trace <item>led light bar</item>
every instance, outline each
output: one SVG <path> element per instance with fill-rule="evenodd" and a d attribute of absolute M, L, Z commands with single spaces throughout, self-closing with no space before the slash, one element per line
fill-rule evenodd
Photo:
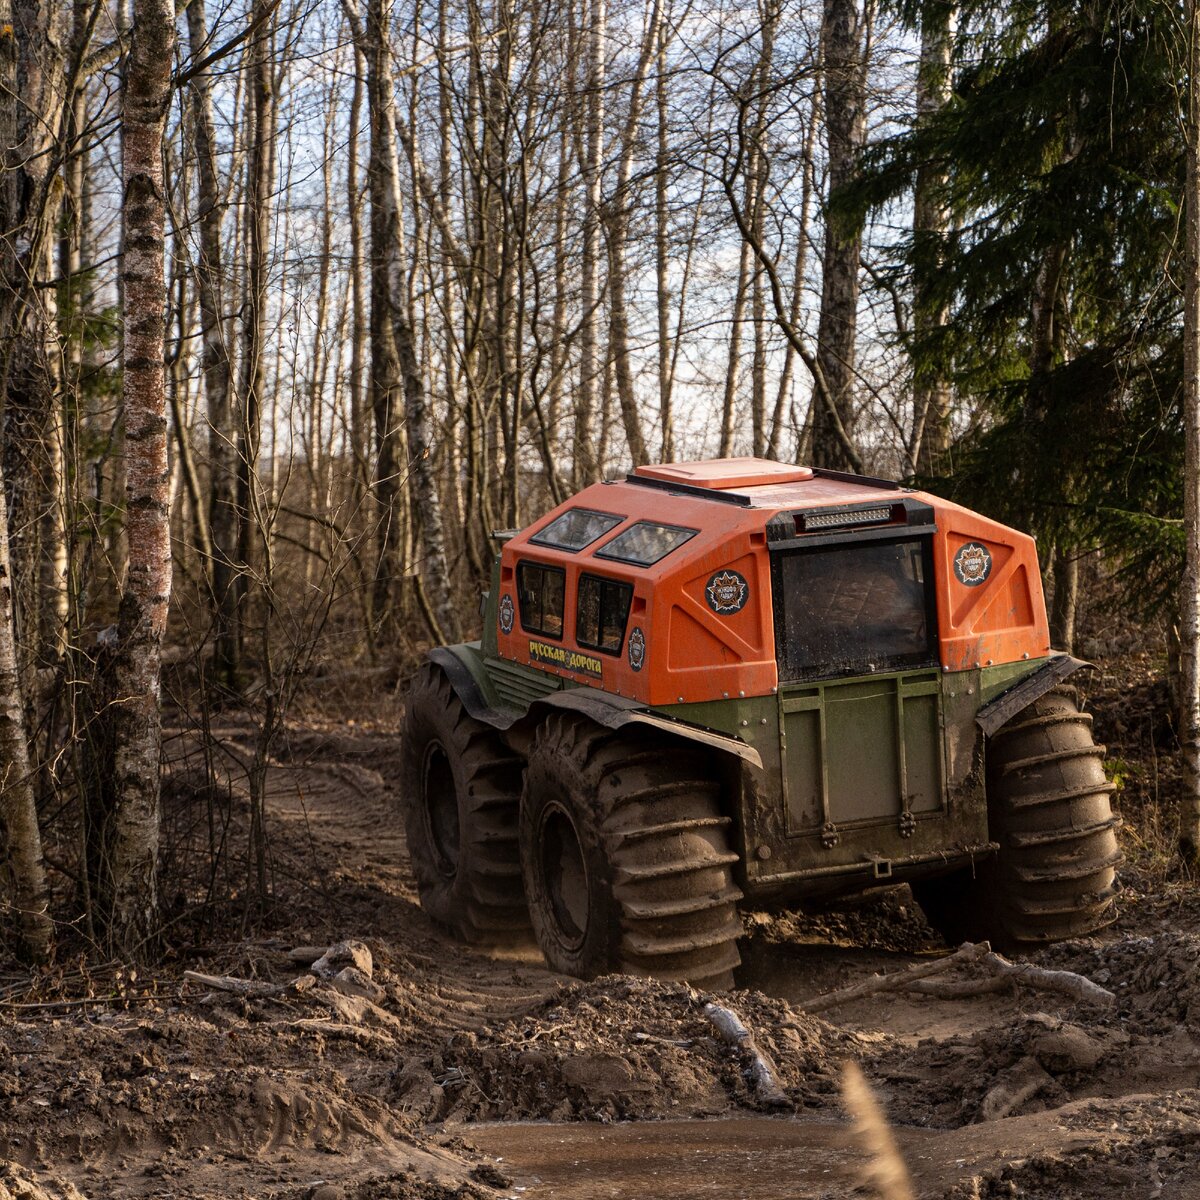
<path fill-rule="evenodd" d="M 886 522 L 891 519 L 892 512 L 891 505 L 848 512 L 837 512 L 805 514 L 803 518 L 805 531 L 824 529 L 832 529 L 876 523 Z"/>

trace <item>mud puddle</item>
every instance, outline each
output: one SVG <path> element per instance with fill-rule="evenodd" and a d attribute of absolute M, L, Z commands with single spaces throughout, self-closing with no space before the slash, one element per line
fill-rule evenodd
<path fill-rule="evenodd" d="M 739 1117 L 726 1119 L 595 1124 L 498 1123 L 471 1127 L 467 1140 L 493 1158 L 514 1183 L 511 1194 L 556 1200 L 640 1200 L 650 1196 L 720 1197 L 724 1200 L 797 1200 L 801 1197 L 845 1196 L 853 1190 L 858 1152 L 850 1143 L 845 1127 L 828 1120 Z"/>
<path fill-rule="evenodd" d="M 511 1181 L 504 1196 L 520 1200 L 643 1200 L 649 1197 L 719 1197 L 723 1200 L 839 1200 L 862 1193 L 865 1157 L 848 1126 L 829 1119 L 740 1116 L 724 1119 L 597 1124 L 501 1123 L 471 1126 L 466 1139 Z M 892 1128 L 917 1194 L 925 1200 L 976 1200 L 1018 1196 L 1033 1200 L 1200 1200 L 1200 1184 L 1196 1179 L 1195 1126 L 1155 1098 L 1143 1096 L 1133 1103 L 1071 1105 L 1055 1113 L 1039 1113 L 957 1130 L 935 1130 L 898 1126 Z"/>

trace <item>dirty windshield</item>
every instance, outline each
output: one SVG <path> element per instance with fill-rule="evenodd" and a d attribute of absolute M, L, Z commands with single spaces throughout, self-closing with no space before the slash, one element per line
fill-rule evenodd
<path fill-rule="evenodd" d="M 777 651 L 781 678 L 792 679 L 831 676 L 923 665 L 933 660 L 933 631 L 924 552 L 920 540 L 897 543 L 852 543 L 780 554 L 775 568 Z"/>

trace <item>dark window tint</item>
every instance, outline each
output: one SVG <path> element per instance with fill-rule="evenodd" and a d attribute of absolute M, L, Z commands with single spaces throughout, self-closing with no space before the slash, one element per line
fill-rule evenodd
<path fill-rule="evenodd" d="M 615 654 L 621 650 L 633 592 L 631 584 L 583 574 L 579 583 L 577 600 L 576 641 L 582 646 Z"/>
<path fill-rule="evenodd" d="M 526 631 L 558 638 L 562 638 L 565 589 L 565 574 L 563 569 L 525 562 L 518 566 L 518 594 L 521 624 Z"/>
<path fill-rule="evenodd" d="M 648 522 L 638 522 L 622 532 L 594 552 L 597 557 L 619 560 L 642 566 L 650 566 L 696 535 L 696 530 Z"/>
<path fill-rule="evenodd" d="M 556 518 L 530 538 L 531 542 L 574 552 L 583 548 L 622 522 L 625 518 L 619 515 L 609 514 L 579 508 L 569 510 Z"/>
<path fill-rule="evenodd" d="M 926 539 L 922 541 L 859 543 L 779 554 L 774 564 L 775 606 L 779 665 L 782 678 L 830 676 L 922 665 L 933 661 L 935 624 Z"/>

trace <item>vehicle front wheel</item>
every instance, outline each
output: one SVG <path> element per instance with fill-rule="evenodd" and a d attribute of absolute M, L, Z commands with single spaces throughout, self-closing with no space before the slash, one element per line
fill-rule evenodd
<path fill-rule="evenodd" d="M 521 804 L 520 835 L 523 874 L 535 936 L 551 968 L 585 979 L 615 971 L 687 982 L 709 988 L 729 988 L 739 957 L 736 941 L 741 932 L 736 905 L 741 896 L 730 871 L 737 858 L 729 843 L 730 820 L 719 811 L 719 787 L 689 744 L 643 731 L 614 733 L 573 715 L 553 715 L 538 730 L 529 758 Z"/>

